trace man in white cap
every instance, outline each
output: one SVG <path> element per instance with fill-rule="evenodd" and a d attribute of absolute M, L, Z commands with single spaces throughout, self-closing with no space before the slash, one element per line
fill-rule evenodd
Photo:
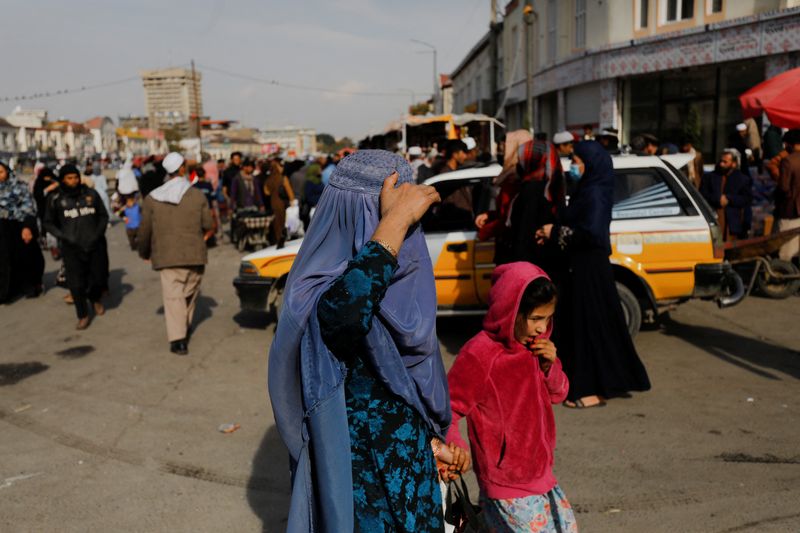
<path fill-rule="evenodd" d="M 740 123 L 735 126 L 736 131 L 729 136 L 728 148 L 734 148 L 739 152 L 741 161 L 739 169 L 742 173 L 750 177 L 750 162 L 752 159 L 752 151 L 748 149 L 747 141 L 748 129 L 746 123 Z"/>
<path fill-rule="evenodd" d="M 573 153 L 574 136 L 569 131 L 559 131 L 553 137 L 553 143 L 557 150 L 559 157 L 570 157 Z"/>
<path fill-rule="evenodd" d="M 150 193 L 145 200 L 142 211 L 142 219 L 138 235 L 140 257 L 152 262 L 152 268 L 160 273 L 167 332 L 171 352 L 180 355 L 188 355 L 188 335 L 193 316 L 207 258 L 206 240 L 213 235 L 214 224 L 206 198 L 199 189 L 192 187 L 185 175 L 185 160 L 179 153 L 171 152 L 164 158 L 162 165 L 169 177 L 168 181 Z"/>
<path fill-rule="evenodd" d="M 418 173 L 419 167 L 424 164 L 423 153 L 421 147 L 417 146 L 411 146 L 408 150 L 408 158 L 413 171 L 413 176 L 415 181 L 419 180 L 418 179 Z"/>

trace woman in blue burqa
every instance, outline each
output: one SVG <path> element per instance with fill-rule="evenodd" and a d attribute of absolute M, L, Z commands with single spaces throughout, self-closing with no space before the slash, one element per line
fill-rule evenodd
<path fill-rule="evenodd" d="M 414 184 L 411 167 L 401 156 L 378 150 L 361 150 L 339 162 L 323 194 L 286 283 L 283 307 L 269 357 L 269 390 L 277 427 L 290 453 L 292 493 L 287 530 L 292 532 L 403 531 L 442 531 L 443 525 L 435 455 L 441 452 L 453 463 L 452 455 L 436 439 L 445 433 L 450 421 L 449 394 L 435 329 L 436 297 L 432 267 L 419 220 L 439 196 L 433 187 Z"/>

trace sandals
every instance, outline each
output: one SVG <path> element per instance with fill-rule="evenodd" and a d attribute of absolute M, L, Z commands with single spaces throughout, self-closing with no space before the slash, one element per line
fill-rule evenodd
<path fill-rule="evenodd" d="M 565 407 L 573 409 L 585 409 L 605 406 L 608 403 L 600 397 L 598 403 L 593 404 L 589 405 L 585 404 L 582 399 L 578 399 L 574 402 L 567 400 L 564 401 L 562 405 Z"/>

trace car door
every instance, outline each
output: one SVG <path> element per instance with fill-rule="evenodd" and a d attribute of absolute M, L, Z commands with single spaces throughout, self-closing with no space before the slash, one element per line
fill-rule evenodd
<path fill-rule="evenodd" d="M 612 212 L 611 236 L 612 240 L 612 262 L 630 269 L 647 281 L 656 300 L 672 299 L 690 296 L 693 292 L 694 278 L 694 265 L 699 261 L 713 255 L 710 229 L 706 221 L 675 177 L 666 169 L 658 167 L 616 169 L 614 206 Z"/>
<path fill-rule="evenodd" d="M 442 202 L 433 206 L 423 218 L 422 223 L 434 271 L 438 305 L 441 310 L 455 310 L 479 307 L 480 303 L 476 293 L 475 258 L 476 233 L 474 222 L 483 198 L 485 178 L 456 178 L 451 180 L 445 179 L 432 183 L 442 197 Z"/>

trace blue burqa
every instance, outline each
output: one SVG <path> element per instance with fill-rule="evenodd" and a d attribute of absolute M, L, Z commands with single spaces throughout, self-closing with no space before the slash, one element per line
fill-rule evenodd
<path fill-rule="evenodd" d="M 372 235 L 379 222 L 379 196 L 384 179 L 396 171 L 399 175 L 398 183 L 413 182 L 412 169 L 402 157 L 382 150 L 361 150 L 343 159 L 336 168 L 320 200 L 314 217 L 288 277 L 284 293 L 284 303 L 269 356 L 268 379 L 270 397 L 277 427 L 290 455 L 292 478 L 292 493 L 287 532 L 344 532 L 353 530 L 353 504 L 350 444 L 344 389 L 346 367 L 327 348 L 322 339 L 316 311 L 319 299 Z M 353 352 L 362 355 L 385 386 L 415 409 L 436 434 L 443 435 L 450 421 L 449 393 L 435 329 L 436 295 L 432 265 L 421 228 L 409 230 L 398 257 L 399 268 L 392 279 L 364 342 L 353 346 Z"/>

